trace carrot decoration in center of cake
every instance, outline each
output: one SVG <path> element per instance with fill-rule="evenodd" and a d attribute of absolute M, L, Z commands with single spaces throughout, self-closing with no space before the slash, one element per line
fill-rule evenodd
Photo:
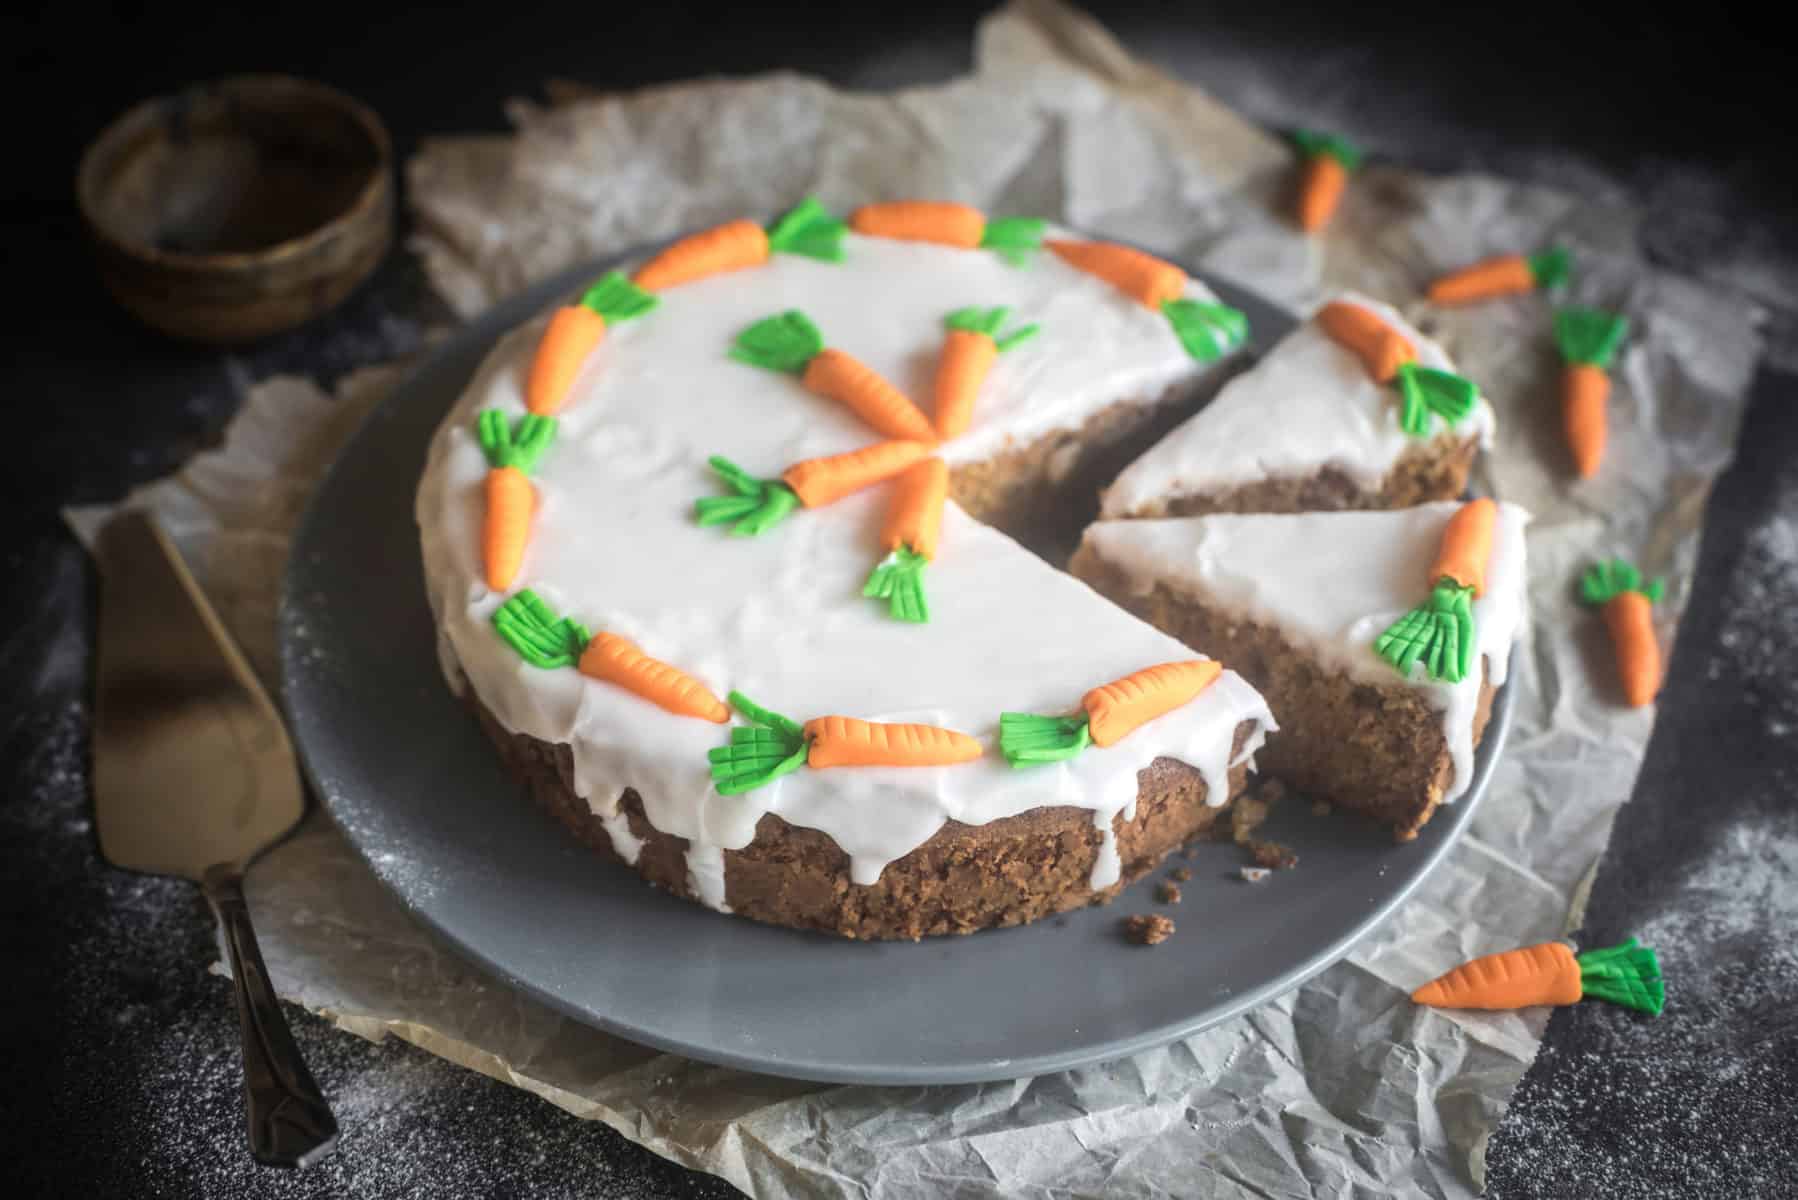
<path fill-rule="evenodd" d="M 867 203 L 850 214 L 850 227 L 860 235 L 890 239 L 927 242 L 967 249 L 991 249 L 1013 265 L 1022 265 L 1041 243 L 1046 223 L 1043 219 L 1018 217 L 989 219 L 978 209 L 961 203 L 913 200 Z"/>
<path fill-rule="evenodd" d="M 544 670 L 576 665 L 581 674 L 621 688 L 673 714 L 721 724 L 728 721 L 730 711 L 705 685 L 677 668 L 644 654 L 632 641 L 619 635 L 605 632 L 591 637 L 585 627 L 570 618 L 557 618 L 544 601 L 529 589 L 523 589 L 495 611 L 492 621 L 499 634 L 525 661 Z"/>
<path fill-rule="evenodd" d="M 842 454 L 806 460 L 789 467 L 778 479 L 757 478 L 722 456 L 711 456 L 707 463 L 727 483 L 732 495 L 701 498 L 695 505 L 697 522 L 702 526 L 730 524 L 736 536 L 755 536 L 772 528 L 799 506 L 818 508 L 897 475 L 930 453 L 931 446 L 921 442 L 884 441 Z"/>
<path fill-rule="evenodd" d="M 1001 714 L 1000 747 L 1003 755 L 1014 769 L 1068 760 L 1090 746 L 1110 747 L 1145 724 L 1194 700 L 1220 676 L 1223 666 L 1214 660 L 1197 659 L 1158 664 L 1088 691 L 1082 700 L 1082 714 L 1075 716 L 1049 716 L 1010 712 Z"/>
<path fill-rule="evenodd" d="M 1005 307 L 969 307 L 954 311 L 944 320 L 948 331 L 938 362 L 933 391 L 935 424 L 938 435 L 945 440 L 960 435 L 969 427 L 978 394 L 997 356 L 1041 332 L 1038 324 L 1025 325 L 1002 335 L 1001 331 L 1011 311 Z"/>
<path fill-rule="evenodd" d="M 515 428 L 499 410 L 484 410 L 478 418 L 477 435 L 490 467 L 484 482 L 483 557 L 486 582 L 491 589 L 502 592 L 510 588 L 522 565 L 537 504 L 536 490 L 528 476 L 556 434 L 556 420 L 530 413 L 520 417 Z"/>
<path fill-rule="evenodd" d="M 1313 318 L 1324 333 L 1359 359 L 1371 379 L 1380 384 L 1396 382 L 1400 392 L 1399 424 L 1406 434 L 1420 438 L 1431 436 L 1436 416 L 1452 426 L 1469 417 L 1478 403 L 1478 389 L 1471 381 L 1450 372 L 1418 365 L 1415 347 L 1408 338 L 1368 307 L 1344 301 L 1333 301 L 1320 308 Z"/>
<path fill-rule="evenodd" d="M 647 313 L 656 307 L 658 300 L 615 271 L 605 275 L 584 293 L 577 303 L 557 309 L 540 340 L 527 377 L 525 392 L 528 411 L 550 417 L 562 409 L 581 366 L 602 340 L 608 327 Z"/>
<path fill-rule="evenodd" d="M 1489 299 L 1560 287 L 1568 278 L 1572 264 L 1571 253 L 1562 247 L 1551 247 L 1533 255 L 1507 254 L 1489 258 L 1438 278 L 1428 288 L 1428 297 L 1433 303 L 1444 306 L 1464 305 Z"/>
<path fill-rule="evenodd" d="M 1562 379 L 1564 433 L 1578 473 L 1584 479 L 1596 474 L 1607 442 L 1608 422 L 1606 407 L 1610 390 L 1609 368 L 1629 328 L 1625 316 L 1587 308 L 1564 308 L 1554 315 L 1554 336 L 1566 364 Z"/>
<path fill-rule="evenodd" d="M 1486 570 L 1491 552 L 1497 509 L 1491 498 L 1480 498 L 1463 505 L 1447 522 L 1430 575 L 1431 599 L 1399 619 L 1375 641 L 1375 651 L 1409 678 L 1415 665 L 1421 662 L 1429 678 L 1448 683 L 1460 683 L 1471 671 L 1477 644 L 1470 602 L 1484 592 Z"/>
<path fill-rule="evenodd" d="M 955 765 L 979 759 L 983 752 L 979 742 L 965 733 L 923 724 L 880 724 L 842 716 L 825 716 L 802 724 L 758 705 L 735 690 L 729 696 L 730 704 L 753 723 L 732 728 L 730 743 L 707 752 L 714 786 L 721 795 L 733 795 L 758 788 L 805 766 L 815 769 L 862 766 L 920 767 Z"/>
<path fill-rule="evenodd" d="M 729 354 L 732 359 L 769 370 L 798 374 L 805 389 L 844 405 L 881 435 L 890 438 L 927 442 L 936 441 L 936 431 L 917 405 L 871 368 L 843 350 L 826 348 L 820 329 L 803 313 L 793 310 L 756 322 L 737 337 Z"/>
<path fill-rule="evenodd" d="M 786 253 L 837 263 L 845 257 L 841 243 L 845 227 L 843 222 L 829 214 L 815 198 L 807 198 L 765 230 L 753 220 L 739 219 L 682 238 L 648 260 L 636 272 L 632 279 L 638 286 L 651 291 L 660 291 L 718 274 L 762 265 L 775 253 Z"/>
<path fill-rule="evenodd" d="M 1168 320 L 1183 348 L 1197 361 L 1211 362 L 1241 345 L 1249 332 L 1245 315 L 1225 305 L 1184 298 L 1189 283 L 1187 274 L 1179 267 L 1134 248 L 1114 243 L 1093 241 L 1048 240 L 1044 245 L 1070 266 L 1101 279 L 1149 309 L 1162 313 Z"/>
<path fill-rule="evenodd" d="M 948 486 L 948 468 L 942 459 L 933 456 L 910 467 L 898 477 L 880 539 L 888 554 L 872 571 L 863 590 L 863 596 L 887 600 L 890 614 L 898 620 L 921 623 L 929 621 L 929 610 L 922 582 L 923 570 L 935 556 Z"/>
<path fill-rule="evenodd" d="M 1665 1004 L 1665 985 L 1655 953 L 1632 938 L 1620 945 L 1577 954 L 1563 942 L 1549 942 L 1487 955 L 1469 961 L 1414 991 L 1411 998 L 1417 1004 L 1442 1008 L 1508 1010 L 1538 1005 L 1572 1005 L 1587 997 L 1658 1016 Z"/>
<path fill-rule="evenodd" d="M 1581 579 L 1581 597 L 1584 603 L 1600 608 L 1611 639 L 1625 696 L 1630 706 L 1639 707 L 1652 703 L 1662 681 L 1661 656 L 1653 625 L 1652 605 L 1660 600 L 1664 591 L 1664 580 L 1645 582 L 1636 567 L 1622 560 L 1611 560 L 1591 566 Z"/>
<path fill-rule="evenodd" d="M 1361 150 L 1348 140 L 1337 135 L 1296 129 L 1291 136 L 1304 159 L 1303 172 L 1299 184 L 1295 215 L 1300 228 L 1307 232 L 1317 232 L 1328 224 L 1338 208 L 1350 174 L 1360 167 L 1363 156 Z"/>

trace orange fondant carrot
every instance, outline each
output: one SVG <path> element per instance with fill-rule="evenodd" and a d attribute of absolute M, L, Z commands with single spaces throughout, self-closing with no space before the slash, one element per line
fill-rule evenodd
<path fill-rule="evenodd" d="M 930 453 L 931 445 L 918 441 L 890 440 L 876 443 L 851 452 L 803 461 L 788 468 L 780 477 L 806 507 L 817 507 L 829 504 L 856 491 L 892 477 Z"/>
<path fill-rule="evenodd" d="M 519 419 L 516 430 L 497 409 L 481 412 L 477 426 L 478 438 L 491 467 L 484 481 L 482 547 L 485 580 L 492 590 L 505 591 L 511 587 L 521 569 L 536 505 L 536 492 L 527 475 L 555 436 L 556 422 L 551 418 L 528 414 Z"/>
<path fill-rule="evenodd" d="M 587 290 L 578 303 L 557 309 L 538 344 L 526 380 L 526 407 L 531 413 L 547 416 L 560 412 L 582 364 L 602 340 L 609 324 L 616 324 L 652 310 L 658 302 L 617 272 L 610 272 Z"/>
<path fill-rule="evenodd" d="M 949 474 L 946 464 L 940 457 L 932 456 L 907 468 L 896 480 L 891 504 L 881 530 L 881 545 L 889 552 L 907 548 L 926 559 L 934 559 L 939 539 L 943 509 L 948 490 Z"/>
<path fill-rule="evenodd" d="M 1600 607 L 1611 639 L 1627 703 L 1639 707 L 1651 703 L 1662 682 L 1661 655 L 1653 624 L 1652 605 L 1663 596 L 1664 581 L 1645 582 L 1637 568 L 1620 559 L 1596 563 L 1582 576 L 1581 591 L 1584 603 Z"/>
<path fill-rule="evenodd" d="M 1416 359 L 1415 348 L 1408 339 L 1369 308 L 1348 301 L 1333 301 L 1322 307 L 1313 318 L 1329 337 L 1358 357 L 1371 378 L 1380 383 L 1388 383 L 1396 377 L 1401 366 Z"/>
<path fill-rule="evenodd" d="M 1570 253 L 1563 248 L 1552 247 L 1535 255 L 1506 254 L 1486 259 L 1436 279 L 1428 289 L 1429 300 L 1439 305 L 1449 306 L 1473 303 L 1483 300 L 1555 287 L 1565 281 L 1571 264 Z"/>
<path fill-rule="evenodd" d="M 1090 241 L 1048 240 L 1043 244 L 1070 266 L 1102 279 L 1147 307 L 1159 311 L 1166 302 L 1178 299 L 1184 294 L 1188 281 L 1185 272 L 1178 267 L 1136 249 L 1113 243 Z"/>
<path fill-rule="evenodd" d="M 1592 309 L 1568 308 L 1557 311 L 1554 321 L 1555 336 L 1566 363 L 1562 381 L 1564 432 L 1578 474 L 1585 478 L 1597 473 L 1607 441 L 1607 404 L 1610 388 L 1608 369 L 1629 327 L 1625 317 Z"/>
<path fill-rule="evenodd" d="M 1339 205 L 1349 174 L 1360 165 L 1361 153 L 1353 144 L 1339 136 L 1296 130 L 1293 137 L 1304 158 L 1303 174 L 1300 181 L 1296 210 L 1298 225 L 1307 232 L 1317 232 L 1329 222 Z"/>
<path fill-rule="evenodd" d="M 904 200 L 869 204 L 858 207 L 850 214 L 849 225 L 858 234 L 892 239 L 931 242 L 964 248 L 975 248 L 981 244 L 986 222 L 982 211 L 964 204 L 934 201 Z"/>
<path fill-rule="evenodd" d="M 1653 951 L 1630 940 L 1618 946 L 1576 954 L 1564 942 L 1543 943 L 1475 958 L 1414 991 L 1411 998 L 1420 1005 L 1462 1009 L 1505 1010 L 1540 1005 L 1569 1005 L 1589 996 L 1653 1014 L 1661 1012 L 1666 995 L 1660 969 Z"/>
<path fill-rule="evenodd" d="M 969 426 L 979 390 L 998 355 L 1039 332 L 1038 325 L 1027 325 L 1003 335 L 999 332 L 1010 312 L 1006 307 L 968 308 L 955 311 L 946 318 L 948 332 L 937 365 L 933 391 L 936 430 L 944 440 L 964 433 Z"/>
<path fill-rule="evenodd" d="M 1102 747 L 1111 746 L 1144 724 L 1189 702 L 1207 688 L 1221 673 L 1221 664 L 1213 660 L 1188 660 L 1149 667 L 1089 691 L 1081 702 L 1087 714 L 1092 743 Z"/>
<path fill-rule="evenodd" d="M 1490 556 L 1497 513 L 1496 503 L 1492 499 L 1483 497 L 1466 503 L 1451 517 L 1441 537 L 1438 555 L 1431 572 L 1432 584 L 1450 580 L 1471 590 L 1476 598 L 1484 593 L 1485 573 Z"/>
<path fill-rule="evenodd" d="M 721 724 L 729 720 L 729 709 L 704 684 L 671 665 L 646 655 L 628 639 L 612 633 L 601 633 L 592 639 L 579 659 L 578 668 L 582 674 L 618 686 L 676 715 L 694 717 Z"/>
<path fill-rule="evenodd" d="M 876 432 L 886 437 L 924 442 L 935 441 L 937 434 L 931 423 L 912 401 L 874 370 L 843 350 L 826 348 L 811 358 L 802 376 L 802 384 L 815 394 L 837 401 L 854 412 Z"/>
<path fill-rule="evenodd" d="M 660 291 L 713 275 L 760 265 L 769 258 L 769 238 L 764 228 L 753 220 L 739 219 L 682 238 L 652 257 L 635 272 L 633 280 L 638 286 L 651 291 Z"/>
<path fill-rule="evenodd" d="M 805 762 L 812 768 L 855 766 L 927 766 L 950 765 L 979 759 L 983 749 L 977 740 L 964 733 L 924 724 L 880 724 L 842 716 L 828 716 L 809 721 L 802 728 L 811 745 Z"/>

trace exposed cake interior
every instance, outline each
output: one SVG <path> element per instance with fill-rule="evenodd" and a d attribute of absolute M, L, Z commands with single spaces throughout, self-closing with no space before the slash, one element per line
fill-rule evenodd
<path fill-rule="evenodd" d="M 1493 426 L 1492 408 L 1482 396 L 1460 420 L 1432 419 L 1428 436 L 1414 436 L 1401 427 L 1399 389 L 1371 378 L 1364 363 L 1310 318 L 1278 342 L 1260 360 L 1227 383 L 1214 400 L 1128 466 L 1104 494 L 1102 512 L 1106 519 L 1226 512 L 1286 512 L 1404 507 L 1462 495 L 1476 451 L 1489 441 Z M 1452 372 L 1453 365 L 1443 348 L 1406 322 L 1394 308 L 1354 293 L 1335 298 L 1373 313 L 1412 344 L 1420 367 Z"/>
<path fill-rule="evenodd" d="M 1401 838 L 1414 834 L 1439 804 L 1457 798 L 1471 782 L 1474 754 L 1525 619 L 1524 532 L 1528 514 L 1513 504 L 1498 505 L 1483 591 L 1472 603 L 1474 669 L 1456 683 L 1400 673 L 1373 649 L 1381 633 L 1430 594 L 1432 562 L 1457 503 L 1437 503 L 1394 512 L 1232 515 L 1103 522 L 1089 529 L 1072 566 L 1075 573 L 1170 634 L 1213 647 L 1268 697 L 1283 730 L 1259 759 L 1262 769 L 1307 793 L 1390 824 Z"/>

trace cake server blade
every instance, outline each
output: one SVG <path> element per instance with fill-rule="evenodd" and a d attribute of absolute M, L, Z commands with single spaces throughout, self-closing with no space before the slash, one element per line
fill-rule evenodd
<path fill-rule="evenodd" d="M 305 798 L 284 723 L 166 536 L 147 513 L 126 512 L 103 528 L 95 545 L 102 578 L 93 752 L 96 825 L 102 854 L 115 865 L 136 871 L 184 876 L 200 884 L 222 926 L 231 962 L 243 1037 L 249 1139 L 254 1157 L 269 1165 L 301 1166 L 327 1153 L 338 1138 L 336 1121 L 292 1040 L 256 943 L 242 889 L 242 875 L 249 862 L 289 833 L 304 813 Z"/>

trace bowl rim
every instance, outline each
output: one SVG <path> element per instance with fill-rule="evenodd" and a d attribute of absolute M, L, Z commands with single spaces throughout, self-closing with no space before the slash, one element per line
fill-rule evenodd
<path fill-rule="evenodd" d="M 316 80 L 279 72 L 238 73 L 194 84 L 177 92 L 149 97 L 135 104 L 108 122 L 84 149 L 76 171 L 75 186 L 77 206 L 91 236 L 123 254 L 151 264 L 196 271 L 234 271 L 300 255 L 324 243 L 386 203 L 391 191 L 393 152 L 390 134 L 374 110 L 348 93 Z M 122 133 L 149 120 L 164 105 L 182 94 L 221 92 L 248 84 L 272 84 L 295 88 L 332 105 L 351 117 L 369 139 L 376 153 L 374 168 L 354 199 L 342 211 L 304 233 L 255 250 L 198 253 L 172 250 L 118 236 L 97 214 L 96 196 L 101 156 Z"/>

